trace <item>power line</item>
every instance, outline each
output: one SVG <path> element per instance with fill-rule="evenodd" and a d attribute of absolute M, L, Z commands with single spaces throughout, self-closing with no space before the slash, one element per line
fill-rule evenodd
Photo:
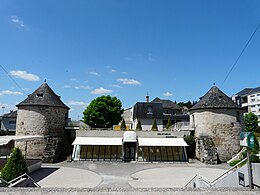
<path fill-rule="evenodd" d="M 3 70 L 8 76 L 15 84 L 19 89 L 20 87 L 20 89 L 24 94 L 28 95 L 22 87 L 14 80 L 12 76 L 11 77 L 9 73 L 8 75 L 8 73 L 4 67 L 0 64 L 0 66 Z"/>
<path fill-rule="evenodd" d="M 233 65 L 227 75 L 224 80 L 220 86 L 220 88 L 222 87 L 231 73 L 237 64 L 240 58 L 243 54 L 245 50 L 251 41 L 258 29 L 260 25 L 260 23 L 259 23 L 249 39 L 243 49 Z"/>

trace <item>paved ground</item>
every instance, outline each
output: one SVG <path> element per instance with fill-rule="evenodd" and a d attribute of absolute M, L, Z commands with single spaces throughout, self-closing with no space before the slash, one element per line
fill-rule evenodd
<path fill-rule="evenodd" d="M 184 187 L 187 182 L 197 173 L 202 175 L 211 180 L 212 180 L 227 170 L 229 167 L 225 164 L 214 166 L 205 165 L 197 161 L 194 163 L 134 163 L 112 162 L 102 162 L 80 161 L 78 162 L 64 162 L 57 164 L 44 164 L 42 169 L 31 174 L 31 177 L 35 179 L 42 188 L 48 187 L 83 188 L 81 187 L 90 188 L 94 188 L 94 187 L 102 189 L 109 188 L 122 188 L 126 189 L 141 188 L 161 188 Z"/>
<path fill-rule="evenodd" d="M 169 194 L 180 195 L 199 195 L 203 194 L 218 195 L 258 195 L 260 190 L 250 190 L 246 188 L 241 188 L 237 189 L 233 188 L 209 189 L 192 189 L 182 188 L 191 177 L 198 173 L 212 179 L 216 177 L 221 173 L 230 167 L 226 164 L 212 166 L 206 165 L 199 162 L 191 163 L 134 163 L 112 162 L 97 162 L 83 161 L 81 162 L 64 162 L 57 164 L 44 164 L 41 170 L 38 170 L 30 175 L 40 184 L 42 188 L 0 188 L 0 194 L 37 195 L 47 194 L 76 195 L 92 194 L 99 195 L 124 195 L 128 194 L 135 195 L 142 195 L 146 194 L 153 195 Z"/>

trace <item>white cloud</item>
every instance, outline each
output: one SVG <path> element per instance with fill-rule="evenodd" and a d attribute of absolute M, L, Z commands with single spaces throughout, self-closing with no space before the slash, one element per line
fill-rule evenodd
<path fill-rule="evenodd" d="M 91 94 L 108 94 L 112 92 L 112 90 L 107 89 L 100 87 L 102 88 L 98 88 L 92 91 L 91 90 Z"/>
<path fill-rule="evenodd" d="M 20 18 L 19 20 L 18 16 L 14 15 L 10 17 L 10 21 L 16 24 L 18 26 L 16 27 L 23 28 L 25 27 L 24 23 Z"/>
<path fill-rule="evenodd" d="M 15 70 L 13 70 L 9 72 L 9 75 L 13 76 L 17 78 L 19 78 L 30 81 L 39 81 L 40 79 L 38 76 L 30 73 L 25 72 L 27 71 Z"/>
<path fill-rule="evenodd" d="M 127 74 L 127 72 L 122 72 L 122 74 Z"/>
<path fill-rule="evenodd" d="M 74 86 L 75 89 L 91 89 L 91 87 L 90 86 L 86 86 L 82 85 L 80 86 Z"/>
<path fill-rule="evenodd" d="M 71 100 L 67 102 L 67 105 L 72 106 L 85 106 L 89 104 L 81 101 L 79 101 Z"/>
<path fill-rule="evenodd" d="M 114 84 L 114 85 L 111 86 L 117 88 L 122 88 L 122 86 Z"/>
<path fill-rule="evenodd" d="M 133 79 L 122 78 L 120 78 L 116 80 L 123 83 L 121 84 L 132 85 L 140 85 L 142 84 L 138 81 Z"/>
<path fill-rule="evenodd" d="M 71 78 L 70 80 L 74 82 L 78 82 L 79 81 L 75 78 Z"/>
<path fill-rule="evenodd" d="M 114 73 L 118 71 L 114 69 L 113 69 L 109 72 Z"/>
<path fill-rule="evenodd" d="M 7 95 L 23 95 L 23 93 L 15 91 L 5 90 L 4 91 L 0 91 L 0 96 Z"/>
<path fill-rule="evenodd" d="M 99 74 L 97 72 L 93 71 L 88 73 L 95 76 L 99 76 Z"/>
<path fill-rule="evenodd" d="M 69 85 L 65 85 L 62 87 L 67 88 L 71 88 L 71 86 Z"/>
<path fill-rule="evenodd" d="M 168 97 L 173 95 L 173 94 L 169 92 L 165 92 L 163 95 Z"/>

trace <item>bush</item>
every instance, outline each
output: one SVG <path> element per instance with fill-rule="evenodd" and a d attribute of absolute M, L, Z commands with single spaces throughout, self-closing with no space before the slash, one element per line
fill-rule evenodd
<path fill-rule="evenodd" d="M 230 166 L 234 166 L 240 162 L 242 160 L 239 159 L 237 160 L 235 160 L 229 163 Z"/>
<path fill-rule="evenodd" d="M 167 129 L 169 129 L 172 125 L 172 123 L 169 116 L 167 123 L 166 128 Z"/>
<path fill-rule="evenodd" d="M 192 135 L 188 135 L 184 137 L 185 142 L 189 145 L 187 148 L 187 154 L 188 158 L 194 158 L 195 156 L 195 146 L 196 148 L 195 137 Z"/>
<path fill-rule="evenodd" d="M 9 182 L 10 181 L 23 174 L 28 172 L 27 169 L 26 161 L 25 160 L 20 149 L 18 148 L 14 148 L 10 158 L 8 160 L 4 167 L 1 171 L 1 178 Z"/>
<path fill-rule="evenodd" d="M 126 126 L 124 118 L 123 117 L 120 127 L 121 130 L 126 130 Z"/>
<path fill-rule="evenodd" d="M 159 131 L 158 130 L 156 119 L 153 120 L 152 129 L 151 130 L 155 131 Z"/>
<path fill-rule="evenodd" d="M 142 127 L 140 119 L 138 119 L 137 126 L 136 125 L 136 130 L 137 130 L 141 131 L 142 129 Z"/>

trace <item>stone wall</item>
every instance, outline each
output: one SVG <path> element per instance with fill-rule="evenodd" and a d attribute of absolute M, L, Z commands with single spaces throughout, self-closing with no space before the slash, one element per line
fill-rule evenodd
<path fill-rule="evenodd" d="M 237 118 L 237 110 L 233 109 L 217 109 L 215 110 L 211 109 L 205 110 L 195 111 L 191 112 L 191 118 L 192 124 L 195 128 L 195 136 L 197 138 L 206 136 L 212 139 L 217 150 L 220 162 L 224 162 L 230 159 L 234 155 L 239 152 L 240 148 L 239 139 L 239 135 L 242 130 L 243 126 L 243 115 L 241 111 L 239 111 L 239 118 Z M 196 155 L 199 159 L 202 157 Z"/>
<path fill-rule="evenodd" d="M 27 158 L 39 158 L 43 157 L 43 162 L 56 162 L 58 158 L 65 158 L 62 156 L 66 156 L 67 151 L 68 151 L 64 129 L 67 122 L 68 110 L 64 108 L 60 107 L 36 106 L 19 106 L 17 114 L 17 120 L 16 135 L 43 135 L 45 140 L 38 140 L 27 142 Z M 21 142 L 16 144 L 18 146 L 25 149 L 25 142 Z"/>
<path fill-rule="evenodd" d="M 196 156 L 199 157 L 199 160 L 207 164 L 217 164 L 218 160 L 217 155 L 217 148 L 216 148 L 212 139 L 213 138 L 205 137 L 207 136 L 203 137 L 202 136 L 196 139 Z"/>

